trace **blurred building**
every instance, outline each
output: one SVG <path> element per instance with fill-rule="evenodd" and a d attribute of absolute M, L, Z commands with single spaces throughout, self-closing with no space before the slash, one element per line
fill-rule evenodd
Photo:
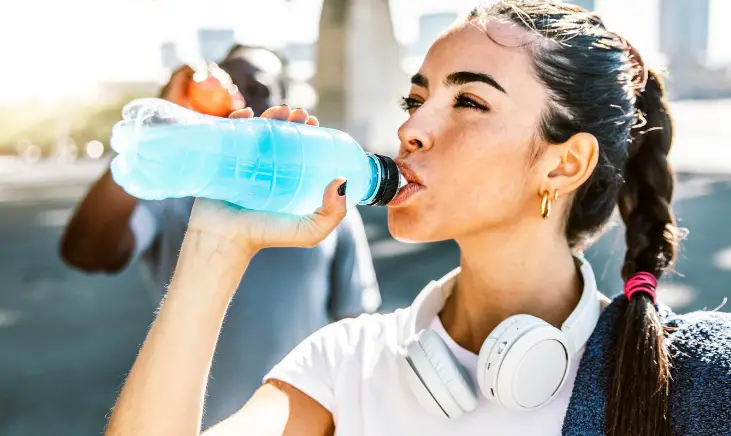
<path fill-rule="evenodd" d="M 710 18 L 710 0 L 662 0 L 659 5 L 660 23 L 660 51 L 665 54 L 670 72 L 669 82 L 672 96 L 679 99 L 691 99 L 728 98 L 731 94 L 731 75 L 728 69 L 712 67 L 708 61 Z"/>
<path fill-rule="evenodd" d="M 660 5 L 660 49 L 668 58 L 671 64 L 692 62 L 698 64 L 703 64 L 708 51 L 709 21 L 709 0 L 661 0 Z"/>
<path fill-rule="evenodd" d="M 441 33 L 455 22 L 459 16 L 455 13 L 436 13 L 422 15 L 419 20 L 419 35 L 417 40 L 413 45 L 412 50 L 422 55 L 426 54 L 432 43 Z"/>
<path fill-rule="evenodd" d="M 165 42 L 161 44 L 161 62 L 164 69 L 168 71 L 172 71 L 176 69 L 182 65 L 182 61 L 179 56 L 177 49 L 177 44 L 173 42 Z"/>
<path fill-rule="evenodd" d="M 446 12 L 444 13 L 426 14 L 419 17 L 418 34 L 416 41 L 403 47 L 403 52 L 404 56 L 401 61 L 403 70 L 411 74 L 417 71 L 422 63 L 431 45 L 436 38 L 459 18 L 459 14 Z"/>
<path fill-rule="evenodd" d="M 408 79 L 401 66 L 402 52 L 394 34 L 388 0 L 324 0 L 320 19 L 316 69 L 312 82 L 318 94 L 317 114 L 323 124 L 347 131 L 364 147 L 379 153 L 391 153 L 397 148 L 398 140 L 396 133 L 405 116 L 396 103 L 408 88 Z"/>
<path fill-rule="evenodd" d="M 572 3 L 585 9 L 590 11 L 594 11 L 596 8 L 596 0 L 571 0 L 570 3 Z"/>
<path fill-rule="evenodd" d="M 236 42 L 233 29 L 199 29 L 198 34 L 199 56 L 206 61 L 218 61 L 225 57 L 229 50 Z"/>

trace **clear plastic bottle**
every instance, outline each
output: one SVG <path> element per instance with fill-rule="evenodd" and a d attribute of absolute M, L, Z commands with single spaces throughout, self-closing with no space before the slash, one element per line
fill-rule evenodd
<path fill-rule="evenodd" d="M 269 119 L 227 119 L 200 114 L 161 99 L 137 99 L 123 108 L 123 120 L 114 126 L 110 145 L 119 155 L 112 160 L 111 169 L 114 180 L 129 193 L 141 199 L 159 199 L 194 196 L 223 200 L 248 209 L 301 214 L 311 213 L 321 205 L 324 189 L 336 177 L 346 177 L 348 204 L 385 205 L 393 199 L 404 182 L 394 161 L 387 157 L 366 152 L 348 135 L 337 130 Z"/>

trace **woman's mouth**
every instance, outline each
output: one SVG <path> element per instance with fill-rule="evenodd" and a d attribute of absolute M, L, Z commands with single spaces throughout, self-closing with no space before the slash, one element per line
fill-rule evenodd
<path fill-rule="evenodd" d="M 407 183 L 401 188 L 396 196 L 388 204 L 389 207 L 397 206 L 407 202 L 410 198 L 426 188 L 421 179 L 414 171 L 406 161 L 395 161 L 403 177 Z"/>

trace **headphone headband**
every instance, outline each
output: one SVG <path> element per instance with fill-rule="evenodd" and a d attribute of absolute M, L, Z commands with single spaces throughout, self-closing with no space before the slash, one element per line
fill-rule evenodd
<path fill-rule="evenodd" d="M 601 310 L 596 281 L 592 266 L 582 257 L 576 256 L 574 257 L 583 279 L 583 286 L 582 295 L 578 304 L 563 324 L 560 329 L 569 339 L 574 352 L 581 348 L 587 341 L 591 335 L 599 318 Z M 452 293 L 456 279 L 461 271 L 460 267 L 456 268 L 439 280 L 430 282 L 417 296 L 411 306 L 411 311 L 408 318 L 405 333 L 402 337 L 401 344 L 403 345 L 420 331 L 427 328 L 433 319 L 442 309 L 447 299 Z"/>
<path fill-rule="evenodd" d="M 595 276 L 591 265 L 582 257 L 575 256 L 575 258 L 583 279 L 583 286 L 582 295 L 578 304 L 563 324 L 561 330 L 569 339 L 572 343 L 573 349 L 573 353 L 577 351 L 586 343 L 593 332 L 600 316 L 601 309 Z"/>

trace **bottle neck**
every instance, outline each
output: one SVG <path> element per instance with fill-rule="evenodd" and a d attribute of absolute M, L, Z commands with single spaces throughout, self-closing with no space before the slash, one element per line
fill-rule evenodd
<path fill-rule="evenodd" d="M 402 184 L 403 179 L 398 168 L 395 163 L 391 158 L 371 153 L 366 153 L 371 170 L 370 186 L 367 195 L 358 203 L 362 205 L 378 205 L 382 206 L 388 204 L 397 194 Z"/>

